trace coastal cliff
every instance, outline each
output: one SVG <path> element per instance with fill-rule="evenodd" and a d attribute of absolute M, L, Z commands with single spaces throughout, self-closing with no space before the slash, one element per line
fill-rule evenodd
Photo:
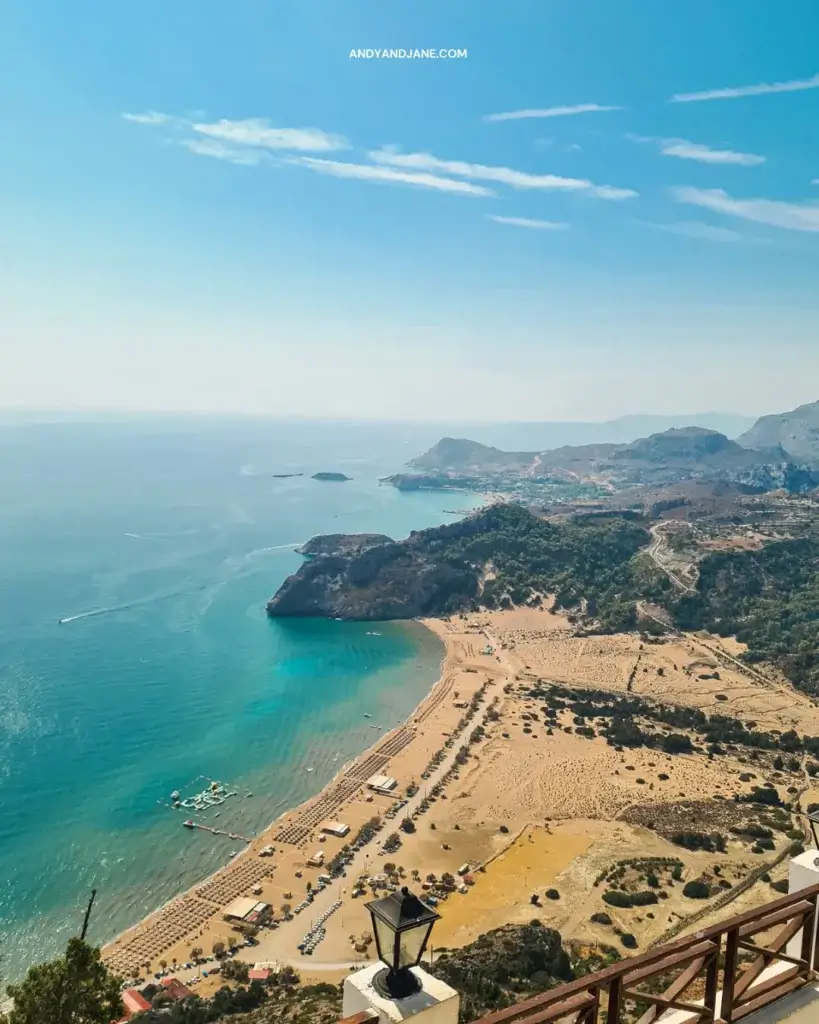
<path fill-rule="evenodd" d="M 380 534 L 366 534 L 340 534 L 320 535 L 312 538 L 296 550 L 299 554 L 310 557 L 334 555 L 351 555 L 359 552 L 365 548 L 385 543 L 389 544 L 394 543 L 391 537 Z"/>
<path fill-rule="evenodd" d="M 596 597 L 602 615 L 610 591 L 612 604 L 617 604 L 628 585 L 626 564 L 650 539 L 643 525 L 620 518 L 554 525 L 516 505 L 496 505 L 483 509 L 457 522 L 410 534 L 405 540 L 362 545 L 359 538 L 338 536 L 313 539 L 302 549 L 313 556 L 284 582 L 267 606 L 269 616 L 308 616 L 363 620 L 386 620 L 451 614 L 480 604 L 491 607 L 519 603 L 559 589 L 566 607 L 581 603 L 581 598 Z"/>

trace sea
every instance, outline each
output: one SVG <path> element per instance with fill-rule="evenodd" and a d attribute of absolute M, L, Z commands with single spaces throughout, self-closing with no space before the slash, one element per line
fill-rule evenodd
<path fill-rule="evenodd" d="M 101 944 L 229 860 L 243 844 L 181 826 L 188 813 L 169 807 L 171 792 L 190 797 L 217 779 L 236 795 L 195 818 L 248 837 L 321 788 L 353 757 L 408 715 L 439 675 L 443 650 L 439 640 L 417 623 L 353 623 L 319 620 L 271 620 L 264 603 L 302 560 L 295 547 L 317 533 L 373 531 L 396 537 L 451 520 L 477 503 L 476 496 L 454 493 L 402 493 L 378 480 L 438 440 L 439 427 L 265 420 L 141 417 L 10 421 L 0 424 L 0 972 L 7 984 L 35 963 L 59 954 L 70 936 L 79 932 L 91 890 L 96 889 L 89 939 Z M 342 471 L 352 479 L 342 483 L 311 480 L 316 471 Z"/>

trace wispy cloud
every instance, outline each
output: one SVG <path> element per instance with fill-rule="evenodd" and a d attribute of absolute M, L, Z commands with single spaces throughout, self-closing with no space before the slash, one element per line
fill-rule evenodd
<path fill-rule="evenodd" d="M 179 144 L 195 154 L 209 157 L 240 165 L 251 166 L 257 165 L 266 158 L 266 154 L 260 150 L 252 149 L 240 149 L 230 148 L 217 140 L 190 138 L 180 140 Z"/>
<path fill-rule="evenodd" d="M 725 99 L 731 99 L 770 94 L 801 91 L 819 88 L 819 73 L 807 79 L 796 80 L 774 83 L 761 83 L 753 85 L 715 89 L 700 92 L 676 94 L 670 98 L 670 102 L 692 102 Z"/>
<path fill-rule="evenodd" d="M 237 120 L 223 119 L 213 122 L 196 120 L 153 111 L 145 113 L 123 113 L 122 118 L 135 123 L 167 128 L 175 135 L 193 135 L 180 143 L 194 153 L 227 160 L 239 152 L 233 147 L 242 147 L 247 154 L 256 152 L 258 158 L 234 159 L 238 163 L 258 163 L 264 151 L 329 152 L 347 149 L 351 145 L 345 137 L 315 128 L 286 128 L 272 127 L 267 119 L 255 118 Z M 196 139 L 201 136 L 223 144 L 221 149 L 216 145 L 208 146 Z"/>
<path fill-rule="evenodd" d="M 618 187 L 607 185 L 593 186 L 593 193 L 596 197 L 608 200 L 619 201 L 638 197 L 639 193 L 633 189 Z"/>
<path fill-rule="evenodd" d="M 569 228 L 568 223 L 547 221 L 543 220 L 508 216 L 490 215 L 489 219 L 497 223 L 532 229 L 555 231 L 565 230 Z"/>
<path fill-rule="evenodd" d="M 814 178 L 816 179 L 812 179 L 811 184 L 814 185 L 819 185 L 819 178 Z"/>
<path fill-rule="evenodd" d="M 164 125 L 172 123 L 175 119 L 172 115 L 153 111 L 142 113 L 122 113 L 122 118 L 128 121 L 140 124 L 151 125 Z"/>
<path fill-rule="evenodd" d="M 705 145 L 695 143 L 680 139 L 668 139 L 662 141 L 661 154 L 705 163 L 727 165 L 756 166 L 766 162 L 766 157 L 761 155 L 734 151 L 713 149 Z"/>
<path fill-rule="evenodd" d="M 384 183 L 401 184 L 451 193 L 478 196 L 494 196 L 494 192 L 486 187 L 427 173 L 404 171 L 388 167 L 309 157 L 291 157 L 287 162 L 291 164 L 307 168 L 316 172 L 337 177 Z"/>
<path fill-rule="evenodd" d="M 411 153 L 403 154 L 391 149 L 383 149 L 369 152 L 370 159 L 377 164 L 431 171 L 438 171 L 460 177 L 497 182 L 519 189 L 576 190 L 583 190 L 592 187 L 592 183 L 585 179 L 570 178 L 553 175 L 535 175 L 505 167 L 476 164 L 461 161 L 443 160 L 428 153 Z"/>
<path fill-rule="evenodd" d="M 524 109 L 487 115 L 483 116 L 485 121 L 496 122 L 514 120 L 571 116 L 588 113 L 616 111 L 622 109 L 618 106 L 587 103 L 570 106 L 557 106 L 548 108 L 532 109 Z"/>
<path fill-rule="evenodd" d="M 711 225 L 703 222 L 675 222 L 677 223 L 660 224 L 652 225 L 664 231 L 703 241 L 723 243 L 733 243 L 745 240 L 744 236 L 739 232 L 729 229 Z"/>
<path fill-rule="evenodd" d="M 790 230 L 809 232 L 819 232 L 819 206 L 815 203 L 796 203 L 761 198 L 745 199 L 736 199 L 720 189 L 701 189 L 690 187 L 680 187 L 672 190 L 672 194 L 677 202 L 697 206 L 751 221 Z"/>
<path fill-rule="evenodd" d="M 313 152 L 325 152 L 343 150 L 351 147 L 348 140 L 342 136 L 325 132 L 315 128 L 304 128 L 296 129 L 271 127 L 267 119 L 245 119 L 236 121 L 225 119 L 212 123 L 199 122 L 190 124 L 190 129 L 199 134 L 234 144 L 265 149 Z"/>
<path fill-rule="evenodd" d="M 588 179 L 572 178 L 554 175 L 536 175 L 505 167 L 469 163 L 462 161 L 442 160 L 428 153 L 401 153 L 389 148 L 369 152 L 369 158 L 376 164 L 408 169 L 438 172 L 467 179 L 491 181 L 524 190 L 533 189 L 588 192 L 605 199 L 622 199 L 634 197 L 638 194 L 630 189 L 625 189 L 604 185 L 599 187 Z"/>
<path fill-rule="evenodd" d="M 712 164 L 727 165 L 756 166 L 765 162 L 767 158 L 760 155 L 729 150 L 713 149 L 707 145 L 691 142 L 685 139 L 648 137 L 627 133 L 625 139 L 640 144 L 657 144 L 661 155 L 674 157 Z"/>

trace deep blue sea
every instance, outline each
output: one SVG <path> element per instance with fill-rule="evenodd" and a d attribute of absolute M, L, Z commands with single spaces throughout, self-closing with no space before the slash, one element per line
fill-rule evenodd
<path fill-rule="evenodd" d="M 230 858 L 235 842 L 182 829 L 182 816 L 163 805 L 175 788 L 189 794 L 198 775 L 224 780 L 243 794 L 221 806 L 219 824 L 249 835 L 322 786 L 348 759 L 375 740 L 368 721 L 390 727 L 408 714 L 438 675 L 443 648 L 419 625 L 268 620 L 264 602 L 301 562 L 293 547 L 317 533 L 375 531 L 397 536 L 454 518 L 446 512 L 475 505 L 466 494 L 403 494 L 377 481 L 441 436 L 435 427 L 148 418 L 132 421 L 0 425 L 0 951 L 5 979 L 17 977 L 29 964 L 58 953 L 79 928 L 90 889 L 99 889 L 89 937 L 101 943 Z M 346 483 L 313 482 L 309 475 L 320 470 L 342 471 L 354 479 Z M 274 480 L 274 473 L 305 473 L 302 477 Z"/>

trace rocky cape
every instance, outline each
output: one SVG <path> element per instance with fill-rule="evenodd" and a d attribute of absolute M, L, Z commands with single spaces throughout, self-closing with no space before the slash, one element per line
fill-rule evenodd
<path fill-rule="evenodd" d="M 325 617 L 372 621 L 447 614 L 466 606 L 479 592 L 482 568 L 461 560 L 442 557 L 452 543 L 491 528 L 494 508 L 455 523 L 412 533 L 404 540 L 396 542 L 378 535 L 332 535 L 313 538 L 301 550 L 312 557 L 287 579 L 267 605 L 267 614 L 273 617 L 302 616 Z"/>

